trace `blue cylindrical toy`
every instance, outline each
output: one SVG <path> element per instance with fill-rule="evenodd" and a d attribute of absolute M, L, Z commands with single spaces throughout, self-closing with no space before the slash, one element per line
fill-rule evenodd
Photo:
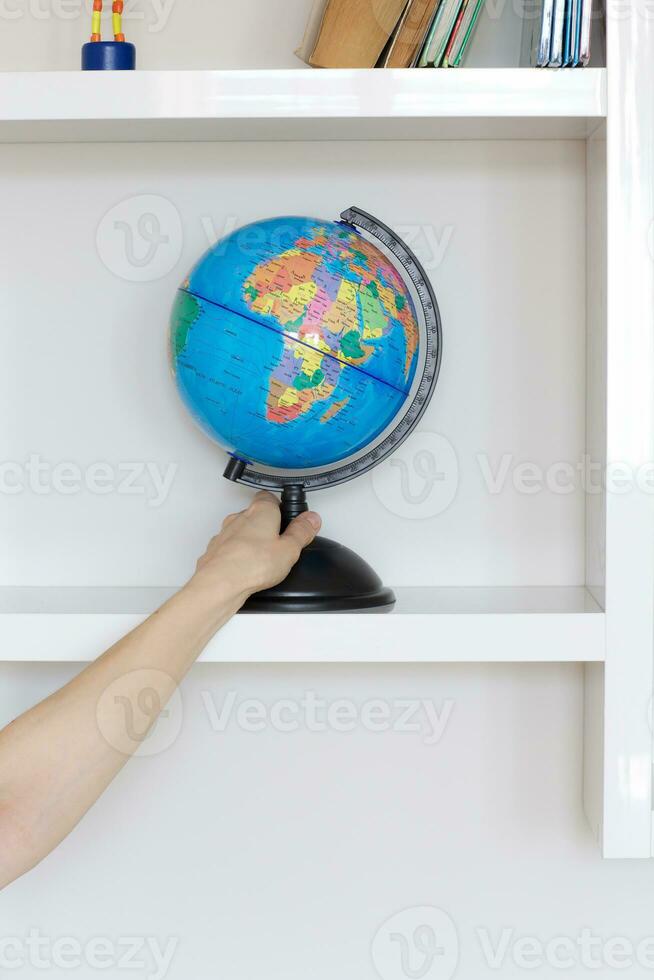
<path fill-rule="evenodd" d="M 124 0 L 112 0 L 112 24 L 114 37 L 114 41 L 102 41 L 101 34 L 101 27 L 103 0 L 93 0 L 90 42 L 83 45 L 81 64 L 82 70 L 135 70 L 135 46 L 125 41 L 125 36 L 122 30 L 122 19 Z"/>
<path fill-rule="evenodd" d="M 134 44 L 124 41 L 92 41 L 84 44 L 82 48 L 82 57 L 81 64 L 82 70 L 135 70 L 136 51 Z"/>

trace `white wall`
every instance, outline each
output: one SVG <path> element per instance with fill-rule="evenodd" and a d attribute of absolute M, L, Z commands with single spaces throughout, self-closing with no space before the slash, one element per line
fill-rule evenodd
<path fill-rule="evenodd" d="M 304 67 L 293 53 L 303 35 L 312 0 L 239 0 L 237 4 L 224 0 L 128 0 L 125 4 L 124 27 L 126 38 L 137 45 L 138 66 L 143 69 L 154 69 Z M 65 70 L 79 68 L 81 46 L 90 34 L 90 3 L 86 0 L 4 0 L 0 6 L 0 70 Z M 480 22 L 469 62 L 471 66 L 513 65 L 518 63 L 521 23 L 516 11 L 521 9 L 518 0 L 491 0 Z M 110 15 L 111 1 L 106 0 L 102 37 L 111 40 Z"/>
<path fill-rule="evenodd" d="M 220 515 L 247 500 L 249 493 L 222 480 L 225 457 L 190 421 L 168 375 L 166 344 L 168 314 L 177 286 L 213 238 L 259 217 L 288 213 L 335 217 L 349 204 L 357 203 L 408 235 L 431 275 L 444 319 L 444 359 L 438 387 L 420 430 L 445 477 L 423 507 L 415 504 L 426 484 L 416 463 L 419 444 L 415 439 L 375 474 L 315 495 L 312 502 L 324 515 L 326 533 L 358 548 L 395 585 L 578 585 L 584 582 L 584 498 L 579 478 L 565 494 L 543 485 L 522 493 L 522 466 L 576 465 L 584 453 L 585 149 L 581 141 L 502 142 L 265 143 L 5 146 L 0 163 L 6 277 L 2 284 L 8 338 L 0 369 L 0 408 L 18 421 L 3 437 L 3 452 L 22 467 L 26 492 L 0 497 L 0 585 L 174 585 L 183 582 Z M 32 453 L 50 468 L 70 462 L 85 475 L 98 460 L 117 468 L 133 462 L 155 464 L 158 473 L 175 475 L 169 493 L 157 501 L 153 480 L 140 479 L 148 494 L 125 493 L 117 476 L 112 494 L 79 493 L 38 492 L 23 470 Z M 154 237 L 167 239 L 145 267 L 126 261 L 126 246 L 146 257 L 151 243 L 137 229 L 149 212 L 157 223 Z M 406 462 L 407 489 L 403 491 L 398 460 Z"/>
<path fill-rule="evenodd" d="M 468 478 L 450 511 L 418 522 L 387 509 L 366 480 L 320 500 L 331 531 L 365 551 L 389 581 L 443 584 L 573 584 L 583 581 L 583 511 L 580 496 L 484 499 L 471 481 L 474 452 L 504 448 L 543 463 L 574 457 L 583 446 L 584 148 L 577 144 L 419 144 L 246 146 L 3 147 L 1 164 L 4 342 L 0 370 L 0 405 L 19 425 L 3 428 L 2 457 L 41 451 L 51 461 L 142 458 L 183 463 L 167 510 L 152 510 L 140 497 L 2 497 L 0 574 L 4 584 L 166 584 L 180 581 L 219 516 L 245 496 L 220 482 L 217 454 L 184 418 L 164 379 L 163 324 L 175 284 L 206 243 L 206 228 L 288 209 L 329 215 L 355 201 L 395 224 L 454 231 L 434 278 L 444 315 L 446 346 L 443 377 L 426 427 L 451 437 Z M 115 944 L 133 936 L 178 941 L 167 978 L 232 980 L 363 980 L 377 976 L 370 948 L 380 926 L 399 910 L 434 905 L 452 918 L 460 943 L 457 978 L 476 980 L 490 971 L 478 930 L 497 944 L 506 928 L 516 937 L 580 939 L 586 927 L 604 942 L 619 936 L 635 943 L 651 935 L 654 872 L 648 863 L 602 863 L 581 814 L 582 673 L 575 666 L 524 667 L 198 666 L 184 683 L 182 724 L 177 738 L 161 753 L 132 762 L 56 854 L 0 896 L 0 939 L 37 931 L 50 958 L 52 941 L 72 937 L 85 947 L 94 936 Z M 145 19 L 126 23 L 143 67 L 295 66 L 292 49 L 301 35 L 309 0 L 241 0 L 240 4 L 177 0 L 162 31 L 152 31 L 159 7 L 131 7 Z M 205 700 L 219 710 L 224 698 L 299 701 L 309 690 L 324 700 L 425 699 L 448 719 L 440 741 L 428 746 L 420 733 L 355 731 L 247 732 L 231 721 L 224 733 L 212 731 Z M 179 258 L 159 281 L 129 284 L 97 261 L 96 229 L 113 204 L 142 193 L 170 200 L 180 216 Z M 74 7 L 23 0 L 1 11 L 0 62 L 3 69 L 74 68 L 89 27 Z M 0 725 L 74 674 L 72 666 L 5 665 L 0 668 Z M 501 21 L 482 21 L 472 63 L 512 63 L 518 34 L 511 3 Z M 127 974 L 110 960 L 108 968 L 40 969 L 23 944 L 28 962 L 14 978 L 153 976 L 153 965 Z M 428 973 L 415 949 L 412 975 L 443 980 L 457 963 L 451 930 L 438 937 L 446 953 Z M 425 914 L 413 913 L 381 934 L 397 954 L 390 930 L 410 938 Z M 521 977 L 510 950 L 497 975 Z M 154 734 L 174 733 L 181 717 L 176 709 Z M 395 960 L 382 980 L 404 980 Z M 579 953 L 568 976 L 587 974 Z M 650 972 L 636 965 L 622 973 L 637 978 Z M 554 963 L 531 973 L 552 976 Z"/>
<path fill-rule="evenodd" d="M 51 942 L 73 936 L 84 948 L 93 936 L 118 944 L 126 937 L 154 937 L 163 946 L 172 937 L 178 942 L 167 977 L 290 980 L 374 980 L 371 940 L 388 917 L 401 910 L 430 905 L 445 911 L 455 924 L 460 946 L 456 980 L 496 975 L 514 980 L 529 973 L 514 963 L 511 951 L 518 937 L 579 939 L 587 926 L 604 943 L 617 936 L 636 943 L 654 933 L 651 912 L 654 872 L 648 862 L 601 862 L 581 814 L 581 670 L 575 666 L 324 667 L 299 665 L 279 667 L 197 665 L 183 686 L 183 715 L 178 737 L 161 753 L 133 761 L 57 852 L 0 896 L 0 935 L 23 937 L 31 927 L 46 941 L 41 955 L 52 958 Z M 224 732 L 213 731 L 203 696 L 219 714 L 232 691 L 238 705 L 250 697 L 271 705 L 280 698 L 300 700 L 307 690 L 328 701 L 410 698 L 430 699 L 446 723 L 439 742 L 427 746 L 421 733 L 351 731 L 245 732 L 232 717 Z M 3 666 L 0 721 L 5 721 L 75 673 L 70 666 Z M 118 968 L 47 971 L 31 965 L 13 971 L 14 978 L 151 976 L 155 968 L 147 958 L 147 968 L 130 974 Z M 397 965 L 383 976 L 396 980 L 410 976 L 447 977 L 457 951 L 447 930 L 438 938 L 446 952 L 433 973 L 403 973 L 397 964 L 398 941 L 388 941 Z M 497 945 L 505 928 L 514 932 L 501 971 L 488 966 L 478 929 Z M 574 970 L 531 970 L 534 976 L 586 976 L 579 954 Z M 160 730 L 160 748 L 180 724 L 176 708 Z M 409 938 L 424 913 L 412 913 L 399 927 Z M 652 972 L 636 966 L 622 975 L 638 978 Z M 414 948 L 413 969 L 425 962 Z M 594 974 L 606 978 L 614 972 L 606 967 Z"/>

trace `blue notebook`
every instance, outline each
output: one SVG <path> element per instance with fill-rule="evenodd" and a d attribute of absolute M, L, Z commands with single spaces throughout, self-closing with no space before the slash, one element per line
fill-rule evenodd
<path fill-rule="evenodd" d="M 579 0 L 567 0 L 566 5 L 564 29 L 564 38 L 563 65 L 567 67 L 573 66 L 575 62 L 576 49 L 577 26 L 579 6 Z"/>

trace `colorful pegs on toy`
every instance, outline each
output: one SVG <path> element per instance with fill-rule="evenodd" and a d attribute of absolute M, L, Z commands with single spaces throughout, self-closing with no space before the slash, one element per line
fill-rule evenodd
<path fill-rule="evenodd" d="M 133 70 L 135 66 L 135 45 L 125 41 L 122 26 L 123 0 L 113 0 L 112 7 L 112 23 L 114 35 L 114 41 L 101 41 L 102 0 L 93 0 L 92 23 L 92 31 L 90 41 L 82 46 L 82 70 Z"/>

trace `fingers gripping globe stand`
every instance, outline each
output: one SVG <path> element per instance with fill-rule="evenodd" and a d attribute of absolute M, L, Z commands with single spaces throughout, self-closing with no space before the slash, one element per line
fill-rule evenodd
<path fill-rule="evenodd" d="M 379 423 L 353 444 L 355 448 L 349 455 L 336 453 L 334 461 L 315 465 L 286 467 L 286 460 L 293 457 L 293 442 L 273 465 L 266 459 L 266 465 L 250 462 L 251 456 L 243 448 L 251 429 L 243 429 L 243 437 L 232 436 L 233 447 L 224 475 L 227 479 L 256 488 L 281 492 L 282 530 L 297 516 L 308 509 L 306 492 L 340 485 L 369 471 L 393 453 L 415 428 L 429 404 L 437 382 L 441 359 L 442 339 L 440 315 L 432 286 L 418 259 L 401 239 L 379 220 L 356 207 L 351 207 L 341 214 L 340 222 L 308 223 L 311 219 L 279 219 L 280 223 L 304 221 L 303 234 L 296 243 L 299 247 L 276 257 L 299 256 L 303 247 L 316 263 L 317 243 L 329 251 L 331 271 L 343 255 L 354 256 L 355 273 L 349 266 L 350 282 L 341 283 L 336 304 L 337 319 L 319 352 L 315 348 L 318 343 L 305 325 L 313 344 L 290 338 L 287 331 L 282 332 L 284 350 L 281 365 L 287 355 L 289 368 L 297 372 L 297 358 L 303 364 L 310 360 L 316 385 L 314 395 L 307 395 L 301 405 L 313 411 L 317 407 L 309 398 L 318 399 L 327 384 L 326 373 L 336 370 L 337 380 L 329 390 L 334 396 L 341 395 L 320 417 L 320 423 L 338 416 L 341 430 L 351 432 L 359 417 L 352 409 L 351 417 L 341 410 L 343 405 L 356 406 L 364 415 L 368 404 L 357 400 L 356 390 L 374 388 L 373 395 L 365 395 L 371 402 L 371 417 Z M 319 536 L 304 551 L 286 579 L 276 587 L 254 594 L 242 609 L 247 612 L 323 612 L 391 608 L 396 600 L 392 590 L 384 586 L 376 572 L 356 553 L 335 541 Z M 221 332 L 225 318 L 233 314 L 227 305 L 207 298 L 207 280 L 201 280 L 203 259 L 188 279 L 188 291 L 181 288 L 171 326 L 171 351 L 177 383 L 183 398 L 204 429 L 214 436 L 218 427 L 197 406 L 197 392 L 191 388 L 198 372 L 196 364 L 188 381 L 181 377 L 189 333 L 200 314 L 186 312 L 189 295 L 194 303 L 203 303 L 208 316 L 217 315 L 214 307 L 219 307 Z M 391 380 L 385 384 L 362 368 L 362 363 L 371 370 L 365 358 L 365 339 L 384 336 L 380 323 L 406 327 L 401 356 L 396 342 L 392 356 L 408 366 L 415 359 L 418 367 L 411 371 L 410 385 L 398 393 Z M 277 302 L 282 288 L 290 295 L 299 279 L 305 286 L 303 267 L 293 266 L 294 277 L 284 279 L 284 285 L 280 285 L 282 273 L 278 262 L 264 267 L 255 284 L 264 283 L 269 290 L 265 302 Z M 300 400 L 303 387 L 310 383 L 303 374 L 299 385 L 295 374 L 295 388 L 275 388 L 275 406 L 283 403 L 284 394 L 278 398 L 279 391 L 285 392 L 291 407 Z M 362 322 L 360 347 L 348 336 L 339 317 L 352 315 Z M 325 344 L 344 334 L 335 370 Z M 366 284 L 358 272 L 366 265 L 366 258 L 379 263 L 375 268 L 378 275 Z M 383 301 L 394 315 L 384 320 L 375 319 Z M 204 359 L 212 334 L 202 336 L 204 347 L 197 345 L 198 357 Z M 354 382 L 342 380 L 350 364 L 358 388 L 346 389 Z M 269 331 L 257 334 L 255 357 Z M 318 272 L 313 278 L 320 278 L 324 288 L 329 289 L 327 274 Z M 215 395 L 204 398 L 220 406 L 224 416 L 224 403 Z M 279 361 L 279 351 L 275 347 L 273 361 Z M 231 377 L 227 375 L 223 386 L 229 388 Z M 270 306 L 259 306 L 258 311 L 270 311 Z M 279 343 L 279 332 L 273 332 L 275 343 Z M 307 449 L 305 458 L 311 458 L 311 449 Z M 253 292 L 259 302 L 262 293 Z M 282 414 L 281 421 L 292 416 Z M 317 235 L 307 235 L 306 228 Z M 251 276 L 244 292 L 250 288 Z M 262 449 L 259 458 L 266 458 Z M 218 355 L 224 361 L 224 351 Z"/>

